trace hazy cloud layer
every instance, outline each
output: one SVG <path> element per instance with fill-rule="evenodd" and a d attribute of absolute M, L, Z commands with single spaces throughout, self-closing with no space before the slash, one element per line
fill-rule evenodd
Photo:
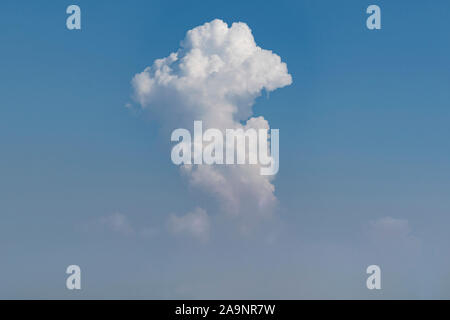
<path fill-rule="evenodd" d="M 150 238 L 154 237 L 158 235 L 158 230 L 162 226 L 152 226 L 138 225 L 130 220 L 128 216 L 120 212 L 116 212 L 111 214 L 100 217 L 87 222 L 83 227 L 83 231 L 89 232 L 96 233 L 100 231 L 104 231 L 124 236 L 131 237 L 135 237 Z"/>
<path fill-rule="evenodd" d="M 208 240 L 209 236 L 210 229 L 210 225 L 209 218 L 205 210 L 197 208 L 193 211 L 188 213 L 183 216 L 177 216 L 172 214 L 169 219 L 169 228 L 174 234 L 178 234 L 191 236 L 199 240 L 204 241 Z"/>
<path fill-rule="evenodd" d="M 367 235 L 372 243 L 383 250 L 388 250 L 400 251 L 411 250 L 416 251 L 420 249 L 421 245 L 420 239 L 413 234 L 412 229 L 407 219 L 400 219 L 387 216 L 370 222 L 367 229 Z"/>
<path fill-rule="evenodd" d="M 111 230 L 111 231 L 127 235 L 134 234 L 135 231 L 128 219 L 124 214 L 119 213 L 115 213 L 108 216 L 101 217 L 99 220 L 100 225 L 101 225 L 107 229 Z"/>

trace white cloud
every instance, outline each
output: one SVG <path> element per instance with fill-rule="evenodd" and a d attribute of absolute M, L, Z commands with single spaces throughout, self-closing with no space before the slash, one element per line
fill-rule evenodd
<path fill-rule="evenodd" d="M 144 108 L 150 108 L 161 116 L 165 122 L 170 125 L 186 127 L 191 126 L 194 120 L 202 120 L 208 127 L 223 128 L 233 128 L 239 125 L 239 120 L 247 120 L 252 113 L 251 108 L 255 98 L 260 95 L 263 89 L 271 91 L 291 84 L 292 78 L 288 73 L 286 64 L 282 62 L 279 56 L 268 50 L 262 49 L 256 45 L 250 29 L 245 23 L 233 23 L 231 27 L 221 20 L 217 19 L 188 31 L 179 50 L 165 58 L 155 60 L 152 66 L 137 74 L 132 81 L 137 99 Z"/>
<path fill-rule="evenodd" d="M 230 27 L 223 21 L 217 19 L 188 31 L 179 50 L 162 59 L 155 60 L 152 65 L 134 76 L 132 82 L 135 98 L 143 108 L 150 111 L 161 123 L 166 130 L 172 130 L 176 128 L 192 128 L 194 120 L 203 120 L 203 129 L 216 128 L 221 130 L 243 128 L 269 128 L 268 122 L 262 117 L 251 117 L 253 113 L 252 108 L 254 101 L 264 90 L 268 92 L 291 84 L 292 80 L 286 65 L 277 54 L 257 46 L 250 29 L 244 22 L 234 23 Z M 274 186 L 271 182 L 273 177 L 260 175 L 259 166 L 242 165 L 236 166 L 214 165 L 216 166 L 196 165 L 182 168 L 191 185 L 218 200 L 221 209 L 229 214 L 241 217 L 248 223 L 264 216 L 270 216 L 275 205 Z"/>
<path fill-rule="evenodd" d="M 186 214 L 182 216 L 171 215 L 169 219 L 169 228 L 174 234 L 178 234 L 191 236 L 199 240 L 204 241 L 208 240 L 210 231 L 210 226 L 209 217 L 205 210 L 200 208 L 196 208 L 195 210 Z"/>

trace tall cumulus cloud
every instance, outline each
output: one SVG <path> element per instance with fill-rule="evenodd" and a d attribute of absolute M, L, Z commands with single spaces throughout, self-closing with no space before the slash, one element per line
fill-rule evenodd
<path fill-rule="evenodd" d="M 149 111 L 168 130 L 179 128 L 193 128 L 193 120 L 202 120 L 204 131 L 208 128 L 227 129 L 269 128 L 269 122 L 261 116 L 253 117 L 252 107 L 256 98 L 261 95 L 264 90 L 269 92 L 291 84 L 292 80 L 286 65 L 277 54 L 256 45 L 250 28 L 243 22 L 233 23 L 230 28 L 224 21 L 217 19 L 188 31 L 178 50 L 164 58 L 155 60 L 153 64 L 134 76 L 132 83 L 135 98 L 142 108 Z M 206 194 L 215 198 L 219 205 L 217 211 L 240 217 L 247 227 L 257 219 L 271 214 L 276 203 L 272 181 L 273 177 L 260 175 L 259 167 L 254 165 L 193 165 L 180 168 L 188 178 L 189 183 Z"/>

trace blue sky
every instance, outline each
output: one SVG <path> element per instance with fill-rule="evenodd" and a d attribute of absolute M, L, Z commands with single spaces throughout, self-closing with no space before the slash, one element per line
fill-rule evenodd
<path fill-rule="evenodd" d="M 126 1 L 76 1 L 82 12 L 82 31 L 68 31 L 65 26 L 67 1 L 3 1 L 0 7 L 1 74 L 0 140 L 0 298 L 450 298 L 449 215 L 450 154 L 449 141 L 450 63 L 449 24 L 449 2 L 389 1 L 348 1 L 331 1 Z M 195 190 L 190 189 L 170 160 L 169 137 L 161 133 L 161 124 L 145 112 L 126 109 L 126 103 L 133 103 L 131 78 L 157 59 L 176 51 L 188 30 L 217 18 L 230 23 L 244 21 L 251 29 L 257 45 L 273 51 L 286 63 L 294 83 L 256 99 L 254 114 L 264 116 L 273 128 L 280 128 L 280 170 L 274 182 L 278 206 L 271 221 L 247 236 L 240 236 L 229 219 L 215 213 L 213 233 L 207 244 L 171 235 L 166 226 L 169 214 L 182 214 L 199 205 L 213 207 L 209 198 L 198 198 Z M 81 265 L 83 290 L 76 292 L 65 289 L 65 268 L 71 264 Z M 381 6 L 382 30 L 370 31 L 365 27 L 365 10 L 370 3 Z M 365 286 L 367 265 L 378 264 L 382 270 L 382 291 L 368 291 Z M 120 212 L 135 232 L 118 232 L 103 220 Z"/>

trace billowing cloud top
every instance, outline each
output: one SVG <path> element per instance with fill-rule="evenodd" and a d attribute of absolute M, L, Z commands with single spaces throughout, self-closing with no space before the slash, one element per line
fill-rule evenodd
<path fill-rule="evenodd" d="M 190 30 L 183 41 L 179 50 L 165 58 L 156 60 L 151 67 L 146 68 L 143 72 L 136 75 L 133 80 L 136 98 L 145 107 L 149 106 L 158 110 L 174 126 L 180 126 L 185 123 L 173 123 L 176 113 L 183 115 L 185 120 L 191 125 L 193 120 L 203 120 L 207 126 L 219 128 L 232 128 L 236 125 L 235 121 L 246 120 L 251 114 L 251 106 L 255 97 L 259 96 L 263 89 L 270 91 L 283 87 L 292 83 L 292 79 L 287 70 L 286 64 L 282 62 L 280 57 L 271 51 L 262 49 L 256 45 L 250 28 L 244 23 L 233 23 L 231 27 L 221 20 L 215 20 Z M 166 114 L 168 108 L 171 115 Z"/>

